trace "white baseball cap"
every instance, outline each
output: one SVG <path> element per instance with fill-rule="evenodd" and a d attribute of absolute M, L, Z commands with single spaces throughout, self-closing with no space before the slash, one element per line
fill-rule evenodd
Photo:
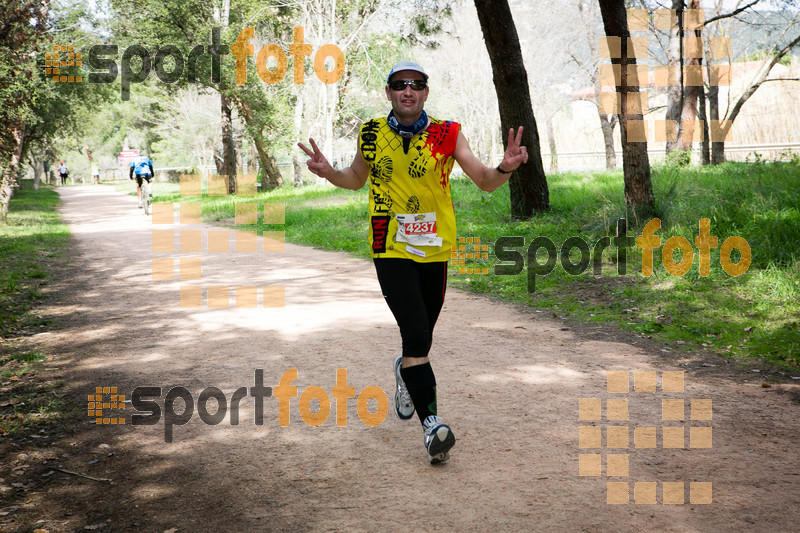
<path fill-rule="evenodd" d="M 398 63 L 393 66 L 389 74 L 388 74 L 386 83 L 389 84 L 393 75 L 398 72 L 407 70 L 414 71 L 421 73 L 424 77 L 426 82 L 428 80 L 428 76 L 425 72 L 421 66 L 416 63 L 407 61 L 403 61 Z"/>

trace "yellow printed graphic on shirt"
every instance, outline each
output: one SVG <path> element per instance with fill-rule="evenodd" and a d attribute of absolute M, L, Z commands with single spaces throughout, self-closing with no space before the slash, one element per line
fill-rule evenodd
<path fill-rule="evenodd" d="M 370 220 L 369 237 L 372 256 L 407 258 L 422 262 L 445 261 L 449 259 L 452 246 L 456 238 L 456 228 L 449 179 L 455 160 L 454 153 L 460 127 L 458 123 L 431 118 L 427 130 L 412 138 L 404 138 L 392 131 L 384 117 L 368 121 L 362 126 L 359 136 L 359 150 L 370 169 L 369 181 L 370 187 Z"/>

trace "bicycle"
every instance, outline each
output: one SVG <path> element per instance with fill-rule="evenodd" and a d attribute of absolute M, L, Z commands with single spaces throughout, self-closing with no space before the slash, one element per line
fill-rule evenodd
<path fill-rule="evenodd" d="M 152 197 L 151 189 L 151 185 L 149 181 L 143 178 L 142 189 L 142 200 L 144 212 L 146 216 L 150 214 L 150 205 Z"/>

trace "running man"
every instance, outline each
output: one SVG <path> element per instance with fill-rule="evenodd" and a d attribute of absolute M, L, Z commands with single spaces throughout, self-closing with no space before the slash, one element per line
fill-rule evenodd
<path fill-rule="evenodd" d="M 61 181 L 61 185 L 66 185 L 69 174 L 69 171 L 64 161 L 60 161 L 60 163 L 57 168 Z"/>
<path fill-rule="evenodd" d="M 91 170 L 94 184 L 99 184 L 100 180 L 100 169 L 98 164 L 94 161 L 91 164 Z"/>
<path fill-rule="evenodd" d="M 154 172 L 152 162 L 146 155 L 141 155 L 131 162 L 129 176 L 132 181 L 135 175 L 137 186 L 138 207 L 143 208 L 142 191 L 143 180 L 146 180 L 149 184 Z"/>
<path fill-rule="evenodd" d="M 339 187 L 358 190 L 369 180 L 370 240 L 371 252 L 382 293 L 399 326 L 402 340 L 402 355 L 396 358 L 394 364 L 396 387 L 394 406 L 398 418 L 409 419 L 416 412 L 423 427 L 424 442 L 431 464 L 437 464 L 447 460 L 455 439 L 453 432 L 437 415 L 436 380 L 428 357 L 434 327 L 443 304 L 446 287 L 447 263 L 456 240 L 455 216 L 450 191 L 449 175 L 456 161 L 481 190 L 491 192 L 506 182 L 511 172 L 528 160 L 526 147 L 520 145 L 523 129 L 509 130 L 508 147 L 497 168 L 486 167 L 474 156 L 458 123 L 429 117 L 423 109 L 429 93 L 428 76 L 417 63 L 401 62 L 392 67 L 387 79 L 385 93 L 393 108 L 388 116 L 367 121 L 360 129 L 355 158 L 351 166 L 338 171 L 332 167 L 313 139 L 309 139 L 311 149 L 298 142 L 299 147 L 311 158 L 306 162 L 310 171 Z"/>

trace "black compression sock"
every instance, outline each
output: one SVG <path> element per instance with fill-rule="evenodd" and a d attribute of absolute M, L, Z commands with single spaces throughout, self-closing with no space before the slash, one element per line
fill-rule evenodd
<path fill-rule="evenodd" d="M 405 368 L 401 368 L 401 375 L 410 395 L 421 423 L 430 415 L 437 415 L 436 394 L 436 381 L 430 363 Z"/>

